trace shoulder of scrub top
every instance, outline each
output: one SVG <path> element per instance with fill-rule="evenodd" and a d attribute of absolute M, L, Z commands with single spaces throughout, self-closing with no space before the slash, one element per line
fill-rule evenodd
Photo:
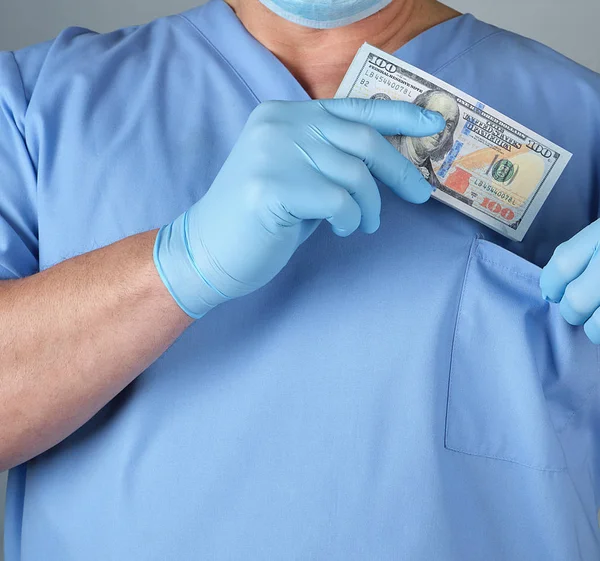
<path fill-rule="evenodd" d="M 81 77 L 90 76 L 96 81 L 103 72 L 116 74 L 122 69 L 141 71 L 146 68 L 150 58 L 167 54 L 177 34 L 173 33 L 174 27 L 189 30 L 189 24 L 177 14 L 157 19 L 146 24 L 126 27 L 106 33 L 100 33 L 83 27 L 70 27 L 61 32 L 55 39 L 27 47 L 13 52 L 21 74 L 27 101 L 31 101 L 40 82 L 49 83 L 56 83 L 62 80 L 68 81 L 77 76 Z M 137 66 L 133 60 L 138 60 Z"/>
<path fill-rule="evenodd" d="M 495 28 L 497 33 L 491 33 L 462 54 L 458 59 L 466 55 L 471 62 L 475 59 L 489 70 L 497 73 L 498 81 L 512 80 L 515 85 L 539 82 L 543 87 L 554 86 L 553 94 L 548 99 L 558 96 L 565 98 L 565 94 L 580 93 L 586 94 L 591 99 L 600 99 L 600 74 L 597 73 L 549 47 L 537 41 L 506 30 Z M 450 61 L 450 65 L 458 61 Z"/>

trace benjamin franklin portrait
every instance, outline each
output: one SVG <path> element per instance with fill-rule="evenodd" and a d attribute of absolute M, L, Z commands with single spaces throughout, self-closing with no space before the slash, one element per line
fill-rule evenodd
<path fill-rule="evenodd" d="M 415 104 L 426 109 L 439 112 L 446 119 L 446 127 L 438 134 L 423 138 L 410 137 L 399 135 L 387 137 L 389 141 L 407 158 L 419 168 L 425 178 L 433 186 L 438 188 L 442 185 L 433 170 L 432 160 L 439 161 L 443 159 L 453 146 L 454 140 L 454 135 L 460 116 L 459 108 L 455 98 L 447 92 L 439 90 L 429 90 L 419 95 L 415 100 Z"/>

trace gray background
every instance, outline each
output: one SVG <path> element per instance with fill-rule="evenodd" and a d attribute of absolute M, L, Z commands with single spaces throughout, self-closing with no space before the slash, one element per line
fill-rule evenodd
<path fill-rule="evenodd" d="M 182 0 L 0 0 L 0 50 L 18 49 L 26 45 L 53 38 L 61 29 L 71 25 L 79 25 L 99 31 L 105 31 L 135 23 L 142 23 L 163 15 L 180 12 L 197 5 L 202 1 Z M 517 32 L 545 43 L 583 64 L 600 72 L 600 34 L 597 28 L 600 21 L 600 1 L 593 0 L 447 0 L 447 4 L 463 12 L 469 12 L 486 21 Z M 5 474 L 0 476 L 0 493 L 4 494 Z"/>
<path fill-rule="evenodd" d="M 199 4 L 201 0 L 0 0 L 0 50 L 15 49 L 36 42 L 52 38 L 62 29 L 70 25 L 80 25 L 100 31 L 105 31 L 133 23 L 140 23 L 166 14 L 179 12 Z M 596 0 L 445 0 L 448 4 L 463 12 L 469 12 L 486 21 L 539 40 L 578 61 L 600 72 L 600 40 L 598 30 L 600 19 L 600 2 Z"/>

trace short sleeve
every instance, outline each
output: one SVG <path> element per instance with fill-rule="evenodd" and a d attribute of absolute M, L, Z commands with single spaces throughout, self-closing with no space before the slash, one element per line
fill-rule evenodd
<path fill-rule="evenodd" d="M 24 124 L 27 107 L 27 101 L 20 71 L 13 52 L 0 52 L 0 280 L 21 278 L 35 274 L 39 270 L 36 202 L 36 171 L 28 150 L 24 130 Z"/>

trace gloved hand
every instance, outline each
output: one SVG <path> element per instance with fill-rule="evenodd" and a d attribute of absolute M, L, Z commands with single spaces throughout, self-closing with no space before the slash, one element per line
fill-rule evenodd
<path fill-rule="evenodd" d="M 222 302 L 248 294 L 268 283 L 286 264 L 300 244 L 310 236 L 322 219 L 328 220 L 337 235 L 348 236 L 359 227 L 366 233 L 375 232 L 379 226 L 381 202 L 379 191 L 373 177 L 378 178 L 402 198 L 413 203 L 423 203 L 429 199 L 432 189 L 415 167 L 392 147 L 382 135 L 430 136 L 441 131 L 446 126 L 442 116 L 408 103 L 382 100 L 336 99 L 304 102 L 265 102 L 254 110 L 233 149 L 206 195 L 181 216 L 160 230 L 155 243 L 154 260 L 162 280 L 180 307 L 191 317 L 198 318 Z"/>
<path fill-rule="evenodd" d="M 543 297 L 547 300 L 554 303 L 560 303 L 560 311 L 565 320 L 572 325 L 584 325 L 585 332 L 590 340 L 596 344 L 600 344 L 600 258 L 598 251 L 600 244 L 600 219 L 582 230 L 569 240 L 558 246 L 550 260 L 542 272 L 540 282 Z"/>

